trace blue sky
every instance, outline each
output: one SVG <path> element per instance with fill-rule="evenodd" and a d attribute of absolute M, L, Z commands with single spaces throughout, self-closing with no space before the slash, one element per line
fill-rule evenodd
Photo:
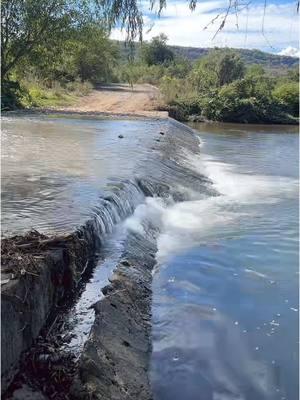
<path fill-rule="evenodd" d="M 155 13 L 149 10 L 149 4 L 148 0 L 142 0 L 141 4 L 143 9 L 145 26 L 144 31 L 144 39 L 148 40 L 162 32 L 168 36 L 169 44 L 176 45 L 198 47 L 219 47 L 254 48 L 270 52 L 299 56 L 299 17 L 296 10 L 296 1 L 282 0 L 268 0 L 264 17 L 264 2 L 256 0 L 246 6 L 247 0 L 238 15 L 238 21 L 234 13 L 229 16 L 224 29 L 213 39 L 215 33 L 219 25 L 217 21 L 204 30 L 211 20 L 227 8 L 229 0 L 199 0 L 195 11 L 190 12 L 187 1 L 175 0 L 169 0 L 159 19 Z M 114 39 L 124 39 L 125 33 L 116 28 L 111 35 Z"/>

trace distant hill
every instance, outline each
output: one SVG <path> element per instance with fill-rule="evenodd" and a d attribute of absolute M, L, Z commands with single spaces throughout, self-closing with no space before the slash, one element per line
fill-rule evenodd
<path fill-rule="evenodd" d="M 299 66 L 299 59 L 294 57 L 277 55 L 265 52 L 259 50 L 241 49 L 234 49 L 239 53 L 241 57 L 247 65 L 254 64 L 259 64 L 267 68 L 291 68 Z M 212 49 L 206 48 L 183 47 L 179 46 L 170 46 L 174 53 L 180 56 L 184 57 L 192 61 L 194 61 L 202 57 L 207 54 Z"/>
<path fill-rule="evenodd" d="M 280 73 L 284 70 L 291 68 L 295 68 L 299 66 L 299 59 L 294 57 L 277 55 L 265 52 L 259 50 L 241 49 L 234 49 L 239 53 L 241 57 L 247 65 L 256 64 L 262 65 L 263 67 L 276 73 Z M 192 47 L 172 46 L 168 46 L 173 50 L 176 55 L 186 58 L 193 62 L 208 54 L 208 52 L 212 50 L 211 48 L 198 48 Z M 123 42 L 117 42 L 120 46 L 122 57 L 128 57 L 130 51 L 128 47 L 125 47 Z M 139 43 L 135 45 L 134 53 L 137 54 L 140 47 Z"/>

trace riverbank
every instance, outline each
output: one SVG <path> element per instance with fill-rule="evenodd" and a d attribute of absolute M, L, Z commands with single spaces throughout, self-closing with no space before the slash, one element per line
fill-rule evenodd
<path fill-rule="evenodd" d="M 173 100 L 165 92 L 165 86 L 159 88 L 149 84 L 135 84 L 131 86 L 125 83 L 123 84 L 110 84 L 96 85 L 93 89 L 90 87 L 82 92 L 78 91 L 76 95 L 71 98 L 66 97 L 62 97 L 52 103 L 47 101 L 40 103 L 38 107 L 31 107 L 7 112 L 8 115 L 30 114 L 34 113 L 39 114 L 75 115 L 91 117 L 106 118 L 112 119 L 117 118 L 135 119 L 140 118 L 158 118 L 163 119 L 169 116 L 180 122 L 202 123 L 230 123 L 272 125 L 298 125 L 300 119 L 283 110 L 279 111 L 275 108 L 271 118 L 265 116 L 263 110 L 261 116 L 255 116 L 252 109 L 235 110 L 231 110 L 231 117 L 220 116 L 222 107 L 227 107 L 220 101 L 214 113 L 208 114 L 203 113 L 198 99 L 191 92 L 191 96 L 183 99 L 177 94 Z M 238 95 L 236 95 L 234 100 L 238 101 Z M 50 91 L 48 96 L 52 97 Z M 213 97 L 211 101 L 215 101 Z"/>
<path fill-rule="evenodd" d="M 163 111 L 159 111 L 160 105 L 162 101 L 159 89 L 149 84 L 136 84 L 132 86 L 125 84 L 111 84 L 109 85 L 99 85 L 87 95 L 80 98 L 72 105 L 52 107 L 50 110 L 54 112 L 75 114 L 96 115 L 102 115 L 106 117 L 114 117 L 116 118 L 125 116 L 130 117 L 166 118 L 169 114 Z M 47 111 L 45 109 L 41 111 Z"/>

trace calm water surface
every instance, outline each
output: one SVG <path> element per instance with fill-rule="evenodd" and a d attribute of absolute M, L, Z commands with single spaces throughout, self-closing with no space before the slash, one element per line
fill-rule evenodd
<path fill-rule="evenodd" d="M 159 238 L 158 267 L 154 277 L 153 332 L 154 338 L 151 379 L 156 400 L 252 400 L 269 399 L 298 400 L 298 175 L 298 137 L 296 129 L 288 127 L 271 127 L 224 125 L 196 125 L 201 141 L 201 155 L 190 159 L 190 163 L 196 171 L 202 171 L 211 178 L 220 196 L 197 199 L 172 206 L 164 210 L 162 231 Z"/>

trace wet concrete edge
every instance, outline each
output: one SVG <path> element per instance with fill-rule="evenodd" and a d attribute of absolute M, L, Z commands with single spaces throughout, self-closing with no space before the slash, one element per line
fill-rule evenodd
<path fill-rule="evenodd" d="M 78 400 L 91 399 L 129 399 L 150 400 L 152 396 L 148 373 L 151 350 L 151 332 L 152 270 L 155 264 L 156 245 L 151 241 L 140 235 L 131 233 L 127 239 L 126 250 L 121 261 L 117 266 L 111 279 L 111 283 L 101 291 L 106 295 L 103 299 L 94 304 L 95 320 L 79 361 L 78 372 L 71 389 L 71 397 Z"/>

